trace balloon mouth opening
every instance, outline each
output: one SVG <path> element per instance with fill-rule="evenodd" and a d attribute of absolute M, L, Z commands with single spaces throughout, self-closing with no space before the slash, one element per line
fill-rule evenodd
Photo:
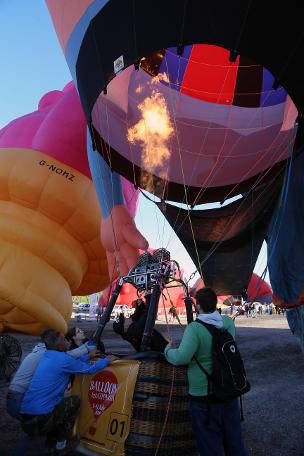
<path fill-rule="evenodd" d="M 250 189 L 253 179 L 262 172 L 287 158 L 295 137 L 297 110 L 285 91 L 266 68 L 245 57 L 234 54 L 222 47 L 209 44 L 194 44 L 179 50 L 175 48 L 162 49 L 140 59 L 135 66 L 124 67 L 123 56 L 116 62 L 117 74 L 108 85 L 107 94 L 99 95 L 92 112 L 92 122 L 101 143 L 100 151 L 106 160 L 111 156 L 111 162 L 118 172 L 136 185 L 163 199 L 187 204 L 221 201 L 224 195 L 235 196 Z M 201 198 L 191 197 L 191 191 L 196 195 L 202 189 Z"/>
<path fill-rule="evenodd" d="M 268 98 L 268 104 L 275 101 L 269 98 L 269 93 L 280 92 L 280 98 L 286 97 L 287 93 L 280 83 L 279 79 L 266 67 L 249 57 L 215 44 L 195 43 L 187 45 L 160 49 L 142 57 L 132 65 L 126 65 L 123 54 L 113 62 L 114 72 L 114 77 L 103 90 L 103 94 L 107 95 L 115 79 L 120 77 L 125 70 L 143 71 L 151 77 L 154 83 L 159 82 L 185 94 L 193 98 L 219 104 L 249 107 L 253 105 L 260 106 L 266 103 Z M 247 84 L 243 82 L 245 77 L 247 80 Z M 140 93 L 140 87 L 136 93 Z"/>

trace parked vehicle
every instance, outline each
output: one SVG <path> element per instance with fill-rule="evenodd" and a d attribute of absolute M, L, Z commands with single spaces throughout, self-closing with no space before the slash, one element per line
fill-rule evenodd
<path fill-rule="evenodd" d="M 90 308 L 90 304 L 86 303 L 83 303 L 78 306 L 78 311 L 81 312 L 89 312 Z"/>
<path fill-rule="evenodd" d="M 132 308 L 127 305 L 115 305 L 112 311 L 111 316 L 112 319 L 116 319 L 120 313 L 123 313 L 126 318 L 129 318 L 132 313 Z"/>

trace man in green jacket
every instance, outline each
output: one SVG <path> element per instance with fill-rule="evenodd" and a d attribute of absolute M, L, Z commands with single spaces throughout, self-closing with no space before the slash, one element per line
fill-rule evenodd
<path fill-rule="evenodd" d="M 194 355 L 208 373 L 212 374 L 212 337 L 207 328 L 200 323 L 194 321 L 187 326 L 179 347 L 174 349 L 167 345 L 164 353 L 168 362 L 174 365 L 188 365 L 189 401 L 190 413 L 193 431 L 196 439 L 200 456 L 222 456 L 224 451 L 225 456 L 245 456 L 247 453 L 244 446 L 241 430 L 239 408 L 237 399 L 221 402 L 208 394 L 208 378 L 195 361 Z M 235 338 L 235 328 L 233 320 L 228 316 L 222 315 L 216 310 L 217 296 L 211 288 L 203 288 L 196 293 L 196 302 L 200 309 L 198 319 L 219 329 L 227 330 Z"/>

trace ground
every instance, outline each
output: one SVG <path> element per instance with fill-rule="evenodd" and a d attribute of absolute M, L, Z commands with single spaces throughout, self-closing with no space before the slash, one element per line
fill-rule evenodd
<path fill-rule="evenodd" d="M 254 318 L 238 317 L 236 321 L 237 331 L 237 341 L 244 360 L 246 369 L 251 385 L 251 390 L 243 399 L 245 419 L 243 429 L 249 456 L 304 456 L 303 428 L 304 422 L 303 406 L 304 400 L 304 356 L 288 327 L 285 317 L 276 315 Z M 18 423 L 7 415 L 5 409 L 5 398 L 8 384 L 3 380 L 0 386 L 0 408 L 2 412 L 0 416 L 0 456 L 8 456 L 16 441 L 21 438 L 23 434 Z M 129 344 L 121 340 L 113 332 L 108 324 L 105 333 L 106 352 L 130 352 Z M 167 327 L 161 319 L 157 324 L 158 328 L 165 334 L 169 333 L 172 339 L 176 342 L 181 339 L 182 331 L 178 325 L 171 323 Z M 16 335 L 22 345 L 23 355 L 27 354 L 38 340 L 36 336 Z M 89 331 L 94 329 L 95 322 L 84 321 L 76 324 Z M 42 449 L 37 448 L 32 455 L 42 455 Z"/>

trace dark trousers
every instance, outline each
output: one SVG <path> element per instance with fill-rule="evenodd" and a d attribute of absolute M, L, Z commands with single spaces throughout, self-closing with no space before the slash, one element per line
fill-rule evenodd
<path fill-rule="evenodd" d="M 246 456 L 247 454 L 244 446 L 240 422 L 240 417 L 238 399 L 223 403 L 213 403 L 209 404 L 197 401 L 190 398 L 189 404 L 190 408 L 190 413 L 193 431 L 195 435 L 199 453 L 202 456 L 233 456 Z"/>
<path fill-rule="evenodd" d="M 20 415 L 20 410 L 21 404 L 25 393 L 14 392 L 9 390 L 6 401 L 6 406 L 8 414 L 14 418 L 20 421 L 22 420 L 22 415 Z M 37 441 L 37 437 L 30 436 L 26 436 L 21 440 L 19 441 L 10 454 L 10 456 L 21 456 L 26 455 L 28 451 L 34 446 Z"/>
<path fill-rule="evenodd" d="M 7 395 L 6 401 L 6 405 L 7 411 L 9 415 L 16 419 L 21 420 L 20 409 L 22 401 L 23 401 L 24 393 L 9 391 Z"/>
<path fill-rule="evenodd" d="M 51 439 L 61 441 L 69 438 L 79 411 L 80 405 L 80 400 L 78 396 L 68 396 L 63 399 L 54 409 L 51 413 L 40 415 L 31 416 L 29 415 L 24 415 L 24 419 L 22 425 L 24 432 L 30 435 L 46 435 Z"/>

